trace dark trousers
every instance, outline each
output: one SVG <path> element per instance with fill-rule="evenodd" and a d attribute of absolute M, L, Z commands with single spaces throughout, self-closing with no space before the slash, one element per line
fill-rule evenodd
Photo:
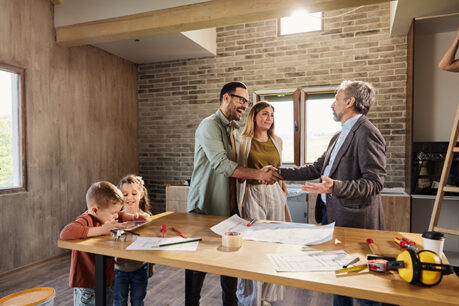
<path fill-rule="evenodd" d="M 200 295 L 203 284 L 207 272 L 202 272 L 191 270 L 185 270 L 185 306 L 199 306 Z M 223 306 L 238 306 L 238 300 L 236 295 L 237 285 L 237 278 L 220 275 L 220 280 L 222 291 L 222 298 Z M 231 215 L 236 214 L 240 216 L 237 205 L 234 210 L 229 214 Z M 190 213 L 196 214 L 196 212 L 192 211 Z"/>
<path fill-rule="evenodd" d="M 203 284 L 206 274 L 205 272 L 202 272 L 190 270 L 186 270 L 186 281 L 185 296 L 186 306 L 199 306 L 200 295 Z M 224 306 L 237 306 L 238 302 L 236 295 L 237 283 L 237 278 L 225 276 L 220 276 L 220 280 L 222 291 L 222 301 Z"/>
<path fill-rule="evenodd" d="M 333 295 L 333 306 L 353 306 L 353 299 L 355 298 L 339 295 Z M 383 303 L 362 299 L 357 299 L 356 297 L 356 300 L 360 306 L 379 306 Z M 326 209 L 326 205 L 325 205 L 322 210 L 322 225 L 325 225 L 329 223 L 328 221 L 328 217 Z"/>

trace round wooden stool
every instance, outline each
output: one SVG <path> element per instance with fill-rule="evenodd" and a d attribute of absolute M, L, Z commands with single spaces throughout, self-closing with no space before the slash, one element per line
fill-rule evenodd
<path fill-rule="evenodd" d="M 54 300 L 56 293 L 54 288 L 48 287 L 37 288 L 29 289 L 14 293 L 4 297 L 0 299 L 0 306 L 12 306 L 14 305 L 27 306 L 31 305 L 50 306 L 54 305 Z"/>

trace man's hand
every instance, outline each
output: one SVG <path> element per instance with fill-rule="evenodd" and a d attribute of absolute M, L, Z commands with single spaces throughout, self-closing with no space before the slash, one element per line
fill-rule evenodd
<path fill-rule="evenodd" d="M 282 179 L 278 172 L 276 168 L 272 166 L 265 166 L 265 167 L 259 170 L 259 174 L 258 181 L 263 184 L 267 184 L 270 185 L 275 183 L 279 180 Z"/>
<path fill-rule="evenodd" d="M 304 191 L 306 191 L 310 193 L 319 193 L 317 194 L 324 193 L 332 193 L 333 191 L 333 185 L 334 181 L 328 177 L 322 176 L 321 175 L 322 183 L 309 183 L 307 182 L 300 188 Z"/>
<path fill-rule="evenodd" d="M 278 173 L 278 169 L 274 167 L 272 165 L 268 165 L 264 167 L 260 170 L 266 172 L 271 172 L 269 171 L 273 172 Z"/>

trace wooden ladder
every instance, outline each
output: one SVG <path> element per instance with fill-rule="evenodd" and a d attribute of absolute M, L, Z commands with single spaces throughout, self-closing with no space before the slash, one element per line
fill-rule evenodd
<path fill-rule="evenodd" d="M 457 140 L 459 135 L 459 107 L 458 107 L 449 144 L 447 151 L 446 156 L 444 163 L 440 181 L 433 209 L 429 227 L 429 231 L 436 231 L 440 232 L 459 236 L 459 229 L 453 230 L 454 229 L 442 228 L 437 226 L 441 209 L 441 207 L 445 191 L 446 192 L 452 192 L 459 193 L 459 187 L 450 187 L 446 185 L 450 171 L 454 153 L 459 153 L 459 147 L 456 147 Z"/>

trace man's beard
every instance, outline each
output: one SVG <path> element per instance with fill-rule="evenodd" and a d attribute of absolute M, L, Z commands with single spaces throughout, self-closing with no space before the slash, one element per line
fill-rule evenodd
<path fill-rule="evenodd" d="M 343 113 L 339 113 L 337 114 L 333 109 L 333 117 L 334 121 L 339 122 L 340 122 L 343 115 Z"/>

